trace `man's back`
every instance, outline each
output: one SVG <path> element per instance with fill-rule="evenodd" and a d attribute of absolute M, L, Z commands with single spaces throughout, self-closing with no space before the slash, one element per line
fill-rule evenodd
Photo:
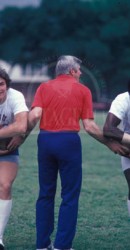
<path fill-rule="evenodd" d="M 52 131 L 57 131 L 61 130 L 79 131 L 80 127 L 79 126 L 79 120 L 82 119 L 87 118 L 87 114 L 88 115 L 93 117 L 92 111 L 91 98 L 91 94 L 89 89 L 81 84 L 75 79 L 71 76 L 65 75 L 60 75 L 55 79 L 41 85 L 38 90 L 32 106 L 41 106 L 43 109 L 43 114 L 40 125 L 41 129 Z"/>

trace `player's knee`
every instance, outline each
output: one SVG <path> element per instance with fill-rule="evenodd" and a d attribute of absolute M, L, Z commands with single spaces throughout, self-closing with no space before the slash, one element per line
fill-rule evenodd
<path fill-rule="evenodd" d="M 0 198 L 3 199 L 1 198 L 5 199 L 8 199 L 10 197 L 11 193 L 11 183 L 9 182 L 3 182 L 1 183 L 0 184 Z"/>

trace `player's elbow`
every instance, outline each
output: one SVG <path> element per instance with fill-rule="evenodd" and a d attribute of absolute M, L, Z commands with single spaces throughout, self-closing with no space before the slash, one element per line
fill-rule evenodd
<path fill-rule="evenodd" d="M 108 124 L 106 123 L 103 128 L 103 135 L 106 137 L 112 137 L 113 133 L 113 127 L 112 126 L 108 126 Z"/>
<path fill-rule="evenodd" d="M 93 119 L 84 119 L 83 121 L 83 125 L 86 132 L 90 134 L 92 134 L 95 129 L 95 121 L 94 123 Z"/>
<path fill-rule="evenodd" d="M 23 124 L 22 123 L 18 125 L 17 130 L 18 134 L 22 134 L 26 133 L 27 129 L 27 122 Z"/>
<path fill-rule="evenodd" d="M 28 121 L 29 124 L 35 124 L 36 126 L 36 123 L 40 120 L 42 113 L 42 108 L 38 107 L 36 107 L 29 112 Z"/>
<path fill-rule="evenodd" d="M 91 134 L 92 130 L 92 127 L 88 125 L 84 126 L 85 131 L 90 134 Z"/>
<path fill-rule="evenodd" d="M 34 117 L 33 115 L 33 120 L 34 122 L 38 122 L 41 116 L 42 115 L 38 112 L 35 112 Z"/>

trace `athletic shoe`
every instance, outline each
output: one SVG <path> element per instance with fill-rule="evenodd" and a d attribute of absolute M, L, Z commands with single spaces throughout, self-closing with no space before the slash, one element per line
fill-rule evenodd
<path fill-rule="evenodd" d="M 50 244 L 47 248 L 47 250 L 54 250 L 54 248 L 52 244 Z"/>
<path fill-rule="evenodd" d="M 0 246 L 0 250 L 5 250 L 5 248 L 1 243 Z"/>
<path fill-rule="evenodd" d="M 38 250 L 54 250 L 54 248 L 52 244 L 50 244 L 47 248 L 37 249 Z M 1 249 L 0 248 L 0 250 L 1 250 Z"/>
<path fill-rule="evenodd" d="M 63 249 L 66 250 L 75 250 L 71 248 L 72 249 Z M 58 249 L 54 248 L 54 250 L 60 250 L 62 249 Z"/>

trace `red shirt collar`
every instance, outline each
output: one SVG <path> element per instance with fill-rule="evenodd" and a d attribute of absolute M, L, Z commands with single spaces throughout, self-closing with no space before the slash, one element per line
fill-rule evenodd
<path fill-rule="evenodd" d="M 73 76 L 65 74 L 60 74 L 62 75 L 59 75 L 55 78 L 58 79 L 71 79 L 77 81 Z"/>

